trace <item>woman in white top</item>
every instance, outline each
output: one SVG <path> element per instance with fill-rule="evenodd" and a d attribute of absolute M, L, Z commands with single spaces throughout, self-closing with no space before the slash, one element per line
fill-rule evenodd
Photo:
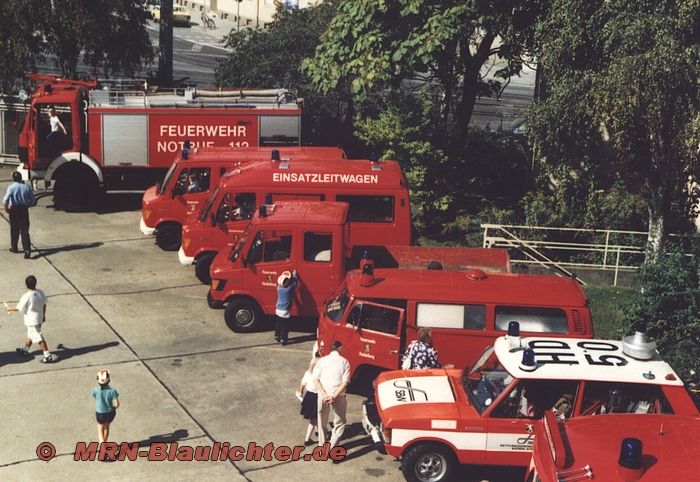
<path fill-rule="evenodd" d="M 314 444 L 311 440 L 311 435 L 317 430 L 318 414 L 317 404 L 318 390 L 313 380 L 312 373 L 320 357 L 320 353 L 316 352 L 310 363 L 310 364 L 301 381 L 297 395 L 301 400 L 301 409 L 300 413 L 304 418 L 309 420 L 304 445 L 307 446 Z"/>

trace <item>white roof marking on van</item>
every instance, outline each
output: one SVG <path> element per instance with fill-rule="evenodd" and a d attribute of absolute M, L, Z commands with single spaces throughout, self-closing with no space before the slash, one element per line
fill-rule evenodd
<path fill-rule="evenodd" d="M 510 351 L 510 344 L 507 337 L 501 337 L 494 343 L 494 349 L 501 363 L 508 372 L 515 377 L 523 379 L 556 379 L 624 382 L 663 385 L 684 385 L 668 363 L 656 352 L 651 360 L 638 360 L 623 354 L 622 343 L 614 340 L 543 338 L 522 338 L 521 343 L 522 350 Z M 520 368 L 524 349 L 530 347 L 535 352 L 536 368 L 532 371 L 527 371 Z"/>

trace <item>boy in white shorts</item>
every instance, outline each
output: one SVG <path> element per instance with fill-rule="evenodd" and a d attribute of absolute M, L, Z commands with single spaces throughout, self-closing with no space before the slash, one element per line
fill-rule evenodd
<path fill-rule="evenodd" d="M 36 288 L 37 280 L 32 274 L 26 278 L 25 283 L 28 290 L 20 299 L 16 307 L 5 306 L 7 311 L 17 311 L 23 313 L 24 317 L 24 323 L 27 328 L 27 338 L 25 346 L 16 350 L 21 356 L 29 356 L 29 349 L 33 343 L 38 343 L 42 350 L 44 356 L 41 363 L 49 363 L 53 362 L 53 357 L 48 349 L 41 330 L 42 323 L 46 321 L 45 317 L 47 300 L 46 296 L 42 290 Z"/>

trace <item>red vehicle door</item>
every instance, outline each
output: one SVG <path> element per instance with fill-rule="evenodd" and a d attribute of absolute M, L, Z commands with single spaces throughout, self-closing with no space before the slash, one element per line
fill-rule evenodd
<path fill-rule="evenodd" d="M 401 364 L 401 335 L 405 322 L 405 309 L 363 300 L 358 300 L 347 311 L 345 322 L 340 324 L 336 332 L 336 338 L 342 342 L 344 347 L 344 355 L 350 362 L 353 373 L 360 366 L 365 364 L 388 369 L 399 369 Z"/>
<path fill-rule="evenodd" d="M 267 314 L 274 314 L 277 301 L 277 279 L 285 271 L 292 271 L 297 268 L 292 266 L 292 251 L 295 242 L 291 230 L 279 230 L 275 229 L 270 231 L 261 230 L 256 232 L 245 259 L 249 269 L 250 280 L 246 280 L 241 284 L 248 287 L 258 295 L 263 311 Z M 298 296 L 295 292 L 292 310 L 292 315 L 298 304 Z"/>

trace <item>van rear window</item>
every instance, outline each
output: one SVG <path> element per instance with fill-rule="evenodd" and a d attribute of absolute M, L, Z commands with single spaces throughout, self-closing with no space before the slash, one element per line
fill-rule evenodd
<path fill-rule="evenodd" d="M 520 324 L 520 332 L 550 333 L 553 334 L 566 334 L 569 332 L 568 319 L 565 311 L 561 309 L 557 308 L 520 307 L 512 306 L 497 306 L 495 313 L 495 330 L 507 331 L 509 322 L 516 321 Z"/>
<path fill-rule="evenodd" d="M 445 328 L 475 330 L 484 330 L 486 325 L 486 305 L 469 305 L 426 303 L 417 303 L 416 321 L 417 327 Z"/>

